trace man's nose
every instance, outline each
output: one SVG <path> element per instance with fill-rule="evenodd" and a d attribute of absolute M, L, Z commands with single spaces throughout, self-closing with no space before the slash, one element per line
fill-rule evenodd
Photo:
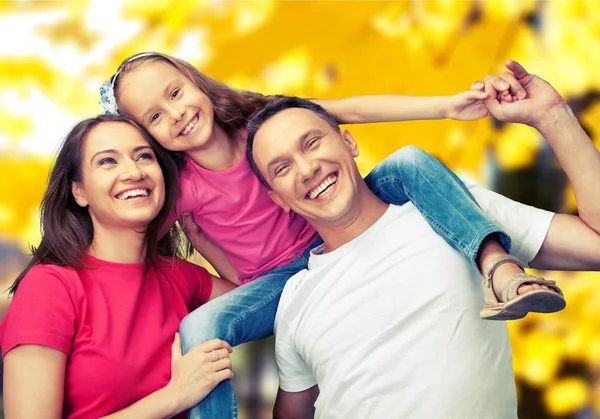
<path fill-rule="evenodd" d="M 303 181 L 305 181 L 313 178 L 319 169 L 319 164 L 313 159 L 302 158 L 297 163 L 298 171 Z"/>

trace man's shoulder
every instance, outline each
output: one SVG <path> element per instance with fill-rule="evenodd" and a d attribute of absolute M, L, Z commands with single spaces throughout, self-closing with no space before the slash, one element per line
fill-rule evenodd
<path fill-rule="evenodd" d="M 289 321 L 293 318 L 295 313 L 299 311 L 307 297 L 306 293 L 301 291 L 306 282 L 312 277 L 311 273 L 308 269 L 304 269 L 292 276 L 287 282 L 283 289 L 277 310 L 276 319 L 276 326 L 284 320 Z"/>

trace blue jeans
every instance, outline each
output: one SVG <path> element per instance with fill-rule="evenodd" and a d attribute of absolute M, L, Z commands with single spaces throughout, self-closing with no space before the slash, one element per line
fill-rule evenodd
<path fill-rule="evenodd" d="M 475 266 L 477 254 L 483 239 L 494 233 L 502 246 L 509 252 L 510 238 L 488 219 L 462 181 L 444 165 L 432 156 L 416 147 L 408 146 L 397 151 L 380 163 L 365 179 L 368 186 L 384 202 L 401 205 L 410 200 L 427 220 L 435 231 Z M 301 270 L 306 269 L 310 250 L 323 242 L 320 239 L 287 265 L 270 270 L 259 278 L 207 303 L 185 317 L 180 327 L 183 354 L 193 347 L 211 339 L 219 338 L 235 346 L 249 341 L 263 338 L 272 334 L 275 316 L 281 293 L 288 279 Z M 204 400 L 190 410 L 189 419 L 229 419 L 238 417 L 236 398 L 229 381 L 223 381 Z"/>

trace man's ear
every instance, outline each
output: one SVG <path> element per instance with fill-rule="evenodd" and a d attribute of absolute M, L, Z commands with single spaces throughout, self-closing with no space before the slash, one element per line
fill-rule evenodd
<path fill-rule="evenodd" d="M 270 198 L 285 211 L 289 213 L 291 209 L 283 200 L 280 195 L 272 190 L 269 190 L 268 193 Z"/>
<path fill-rule="evenodd" d="M 88 202 L 83 191 L 83 189 L 80 183 L 78 182 L 72 182 L 71 187 L 71 191 L 77 204 L 82 207 L 86 207 L 88 206 Z"/>
<path fill-rule="evenodd" d="M 347 129 L 343 129 L 341 133 L 344 142 L 351 152 L 352 156 L 355 158 L 359 156 L 359 149 L 358 145 L 352 136 Z"/>

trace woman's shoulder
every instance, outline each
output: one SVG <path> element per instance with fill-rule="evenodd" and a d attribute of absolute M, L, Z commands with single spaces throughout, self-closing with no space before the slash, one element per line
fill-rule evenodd
<path fill-rule="evenodd" d="M 51 294 L 54 289 L 66 290 L 68 294 L 75 294 L 81 287 L 81 281 L 78 273 L 75 268 L 68 266 L 62 266 L 50 264 L 37 264 L 32 267 L 23 278 L 17 290 L 17 294 L 19 288 L 27 288 L 38 292 Z"/>
<path fill-rule="evenodd" d="M 31 268 L 23 278 L 23 280 L 34 281 L 51 277 L 67 283 L 75 280 L 79 280 L 79 276 L 77 271 L 74 267 L 49 264 L 36 264 Z"/>

